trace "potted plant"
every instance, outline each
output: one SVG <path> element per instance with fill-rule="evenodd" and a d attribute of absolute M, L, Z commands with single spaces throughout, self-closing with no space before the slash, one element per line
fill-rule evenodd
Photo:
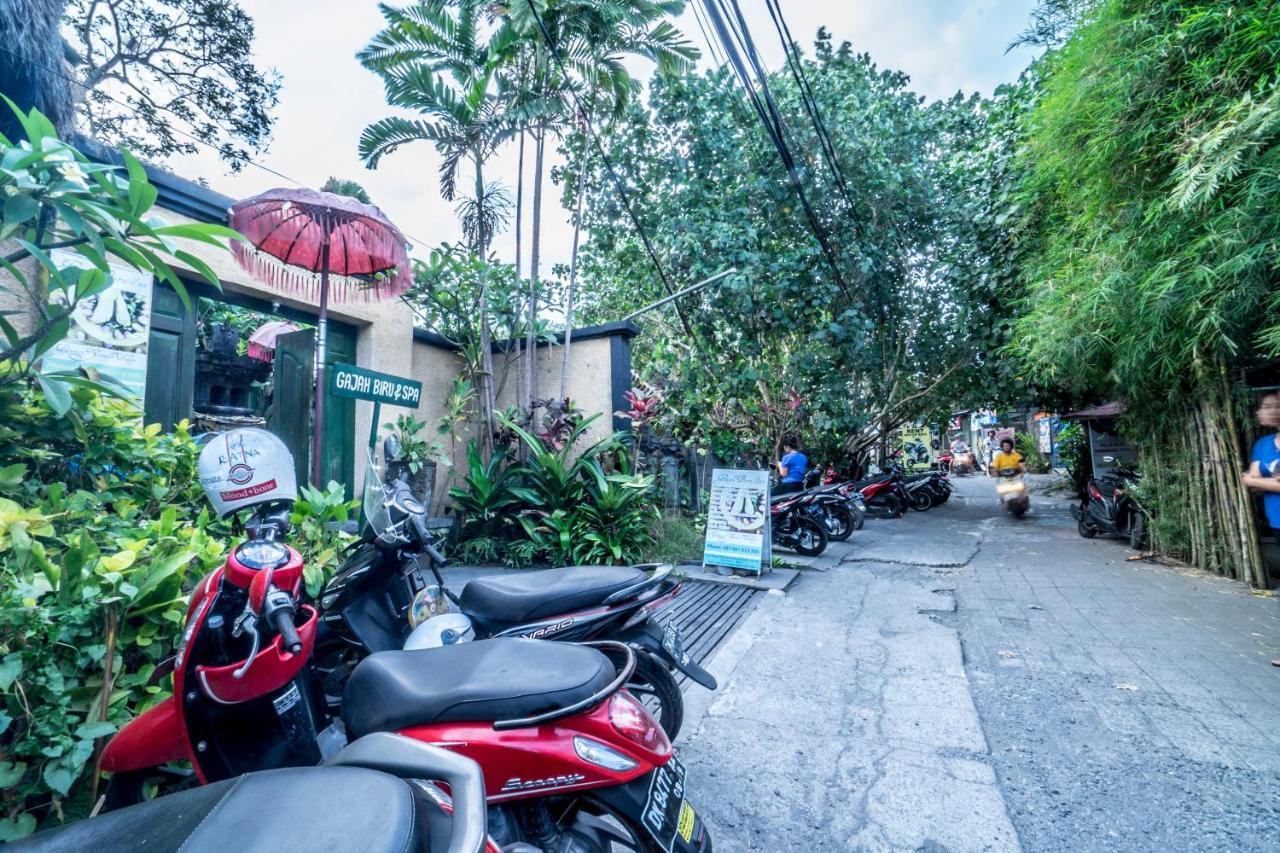
<path fill-rule="evenodd" d="M 384 424 L 384 429 L 391 430 L 398 442 L 398 450 L 394 458 L 387 460 L 387 478 L 397 479 L 405 472 L 413 494 L 429 506 L 435 490 L 437 464 L 443 456 L 443 447 L 437 442 L 429 441 L 421 435 L 426 424 L 408 413 L 400 415 L 393 423 Z"/>

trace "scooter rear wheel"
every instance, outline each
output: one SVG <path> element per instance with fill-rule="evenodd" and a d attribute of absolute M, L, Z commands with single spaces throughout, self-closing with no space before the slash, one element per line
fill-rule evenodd
<path fill-rule="evenodd" d="M 631 679 L 625 686 L 657 720 L 670 740 L 674 741 L 683 724 L 683 698 L 674 676 L 661 660 L 646 652 L 637 652 L 635 670 Z"/>
<path fill-rule="evenodd" d="M 826 549 L 828 542 L 828 537 L 822 526 L 807 518 L 799 518 L 795 520 L 796 529 L 793 535 L 794 539 L 793 549 L 798 553 L 807 556 L 818 556 Z"/>
<path fill-rule="evenodd" d="M 1098 531 L 1086 522 L 1083 517 L 1078 522 L 1078 532 L 1081 537 L 1088 539 L 1096 538 Z"/>
<path fill-rule="evenodd" d="M 932 495 L 926 490 L 922 488 L 909 493 L 910 499 L 909 503 L 912 510 L 919 512 L 929 511 L 934 505 L 934 500 Z"/>
<path fill-rule="evenodd" d="M 845 541 L 857 527 L 853 512 L 841 505 L 830 505 L 823 508 L 825 526 L 829 541 Z"/>

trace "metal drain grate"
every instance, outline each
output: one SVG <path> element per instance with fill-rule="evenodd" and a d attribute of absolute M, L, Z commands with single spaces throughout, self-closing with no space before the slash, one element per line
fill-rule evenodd
<path fill-rule="evenodd" d="M 685 652 L 700 663 L 705 663 L 722 643 L 755 607 L 757 596 L 764 592 L 743 586 L 692 581 L 687 581 L 675 601 L 660 611 L 662 621 L 672 615 L 683 634 Z M 679 676 L 682 689 L 688 681 L 687 677 Z"/>

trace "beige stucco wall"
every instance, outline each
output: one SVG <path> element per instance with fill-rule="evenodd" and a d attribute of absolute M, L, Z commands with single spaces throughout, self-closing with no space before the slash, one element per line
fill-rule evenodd
<path fill-rule="evenodd" d="M 597 413 L 601 414 L 583 438 L 586 446 L 609 435 L 613 429 L 611 340 L 606 337 L 572 342 L 569 381 L 569 397 L 588 416 Z M 414 416 L 428 424 L 428 433 L 434 433 L 455 379 L 462 374 L 462 361 L 455 353 L 439 346 L 414 340 L 411 377 L 423 383 L 423 400 Z M 563 348 L 543 345 L 538 348 L 539 397 L 554 397 L 559 393 Z M 452 474 L 459 481 L 465 470 L 467 441 L 477 438 L 473 428 L 451 444 L 447 437 L 439 439 L 447 451 L 452 450 L 452 469 L 440 468 L 437 475 L 437 505 L 441 504 Z M 521 356 L 513 354 L 506 364 L 507 377 L 497 402 L 500 409 L 515 404 L 515 377 L 523 362 Z M 500 356 L 496 355 L 495 373 L 501 375 L 505 369 Z"/>

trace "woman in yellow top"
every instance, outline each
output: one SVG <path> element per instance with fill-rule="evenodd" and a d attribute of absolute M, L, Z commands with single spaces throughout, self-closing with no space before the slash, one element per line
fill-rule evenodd
<path fill-rule="evenodd" d="M 1027 468 L 1023 456 L 1014 451 L 1014 440 L 1006 437 L 1000 441 L 1000 451 L 994 455 L 989 468 L 989 475 L 996 478 L 1002 470 L 1009 468 L 1015 468 L 1022 474 L 1027 474 Z"/>

